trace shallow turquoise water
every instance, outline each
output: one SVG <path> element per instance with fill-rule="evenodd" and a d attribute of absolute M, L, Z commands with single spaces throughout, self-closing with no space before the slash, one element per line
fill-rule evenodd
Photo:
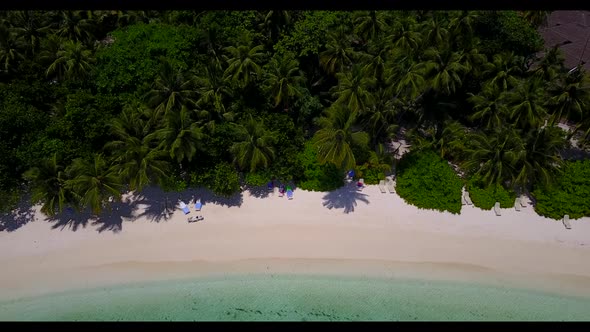
<path fill-rule="evenodd" d="M 0 303 L 0 320 L 67 321 L 91 320 L 108 321 L 132 320 L 149 321 L 219 321 L 223 320 L 240 321 L 336 321 L 381 320 L 394 321 L 433 320 L 437 321 L 460 320 L 481 321 L 514 320 L 590 320 L 590 298 L 569 297 L 553 294 L 525 290 L 507 289 L 483 285 L 435 281 L 314 276 L 291 276 L 245 275 L 227 277 L 146 283 L 55 294 Z"/>

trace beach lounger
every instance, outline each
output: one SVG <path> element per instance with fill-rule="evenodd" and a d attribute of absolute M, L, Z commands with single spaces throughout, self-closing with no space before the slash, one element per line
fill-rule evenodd
<path fill-rule="evenodd" d="M 514 206 L 516 211 L 520 211 L 520 201 L 517 197 L 515 200 Z"/>
<path fill-rule="evenodd" d="M 526 207 L 527 206 L 526 204 L 526 200 L 525 196 L 521 196 L 520 199 L 520 204 L 522 207 Z"/>
<path fill-rule="evenodd" d="M 465 201 L 467 205 L 471 205 L 473 204 L 470 198 L 470 196 L 468 192 L 466 191 L 463 196 L 464 196 Z"/>
<path fill-rule="evenodd" d="M 204 219 L 204 217 L 200 216 L 192 216 L 188 218 L 188 222 L 190 223 L 192 222 L 196 222 L 200 221 Z"/>
<path fill-rule="evenodd" d="M 293 198 L 293 191 L 289 189 L 288 191 L 287 189 L 287 196 L 289 200 L 292 200 Z"/>
<path fill-rule="evenodd" d="M 495 213 L 497 216 L 501 216 L 500 203 L 498 202 L 496 202 L 494 208 Z"/>
<path fill-rule="evenodd" d="M 385 187 L 386 185 L 386 181 L 384 180 L 380 180 L 379 184 L 379 188 L 381 192 L 381 193 L 385 193 L 387 192 Z"/>
<path fill-rule="evenodd" d="M 569 221 L 569 215 L 565 215 L 563 219 L 563 223 L 566 229 L 571 229 L 571 225 Z"/>
<path fill-rule="evenodd" d="M 467 205 L 466 198 L 465 200 L 465 195 L 462 195 L 462 205 Z"/>
<path fill-rule="evenodd" d="M 180 201 L 179 204 L 180 209 L 184 212 L 185 215 L 190 213 L 190 211 L 187 205 L 182 201 Z"/>
<path fill-rule="evenodd" d="M 198 199 L 195 204 L 195 209 L 196 211 L 200 211 L 202 207 L 202 204 L 200 199 Z"/>
<path fill-rule="evenodd" d="M 395 188 L 394 181 L 392 179 L 388 179 L 387 182 L 387 186 L 388 190 L 390 193 L 394 193 L 395 192 Z"/>

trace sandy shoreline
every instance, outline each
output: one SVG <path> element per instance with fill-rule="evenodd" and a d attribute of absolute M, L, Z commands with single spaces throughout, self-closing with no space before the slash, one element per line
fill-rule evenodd
<path fill-rule="evenodd" d="M 89 221 L 85 227 L 65 224 L 54 229 L 56 222 L 48 222 L 40 212 L 34 213 L 38 220 L 31 222 L 12 232 L 0 232 L 0 301 L 14 298 L 75 289 L 142 281 L 152 281 L 216 275 L 253 273 L 324 274 L 361 276 L 423 278 L 482 281 L 491 284 L 542 289 L 573 295 L 590 296 L 590 224 L 587 218 L 572 221 L 573 230 L 566 230 L 560 222 L 537 216 L 530 206 L 517 213 L 514 209 L 503 209 L 501 216 L 469 206 L 463 208 L 461 215 L 421 210 L 407 204 L 396 194 L 381 194 L 377 186 L 369 186 L 360 193 L 350 186 L 328 194 L 295 190 L 295 199 L 290 201 L 275 194 L 243 193 L 240 204 L 219 204 L 198 191 L 171 195 L 172 200 L 181 195 L 186 203 L 191 196 L 205 197 L 202 213 L 205 221 L 189 224 L 180 210 L 176 210 L 172 218 L 156 220 L 145 215 L 136 218 L 151 206 L 139 204 L 134 212 L 120 210 L 114 214 L 127 215 L 117 229 Z"/>

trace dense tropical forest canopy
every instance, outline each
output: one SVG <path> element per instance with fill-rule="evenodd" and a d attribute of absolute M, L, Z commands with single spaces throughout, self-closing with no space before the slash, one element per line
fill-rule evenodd
<path fill-rule="evenodd" d="M 581 70 L 565 68 L 558 49 L 545 50 L 537 30 L 547 12 L 480 11 L 374 11 L 352 12 L 322 11 L 47 11 L 8 11 L 0 14 L 0 206 L 8 211 L 25 192 L 50 215 L 69 207 L 98 212 L 127 190 L 140 191 L 148 185 L 159 185 L 168 190 L 181 190 L 189 186 L 204 186 L 221 195 L 233 195 L 243 185 L 261 185 L 272 179 L 291 181 L 308 190 L 332 190 L 342 185 L 345 170 L 353 168 L 368 183 L 376 183 L 395 169 L 390 141 L 404 139 L 412 145 L 411 159 L 399 165 L 431 161 L 441 173 L 416 181 L 405 177 L 404 190 L 412 193 L 412 182 L 429 189 L 429 181 L 452 181 L 452 192 L 459 195 L 456 177 L 446 171 L 444 161 L 460 171 L 461 179 L 478 190 L 475 200 L 487 206 L 498 191 L 506 198 L 515 193 L 538 192 L 549 205 L 552 188 L 564 198 L 570 186 L 560 186 L 560 181 L 589 186 L 561 173 L 570 169 L 577 174 L 588 174 L 588 162 L 571 166 L 563 151 L 573 148 L 583 150 L 590 128 L 589 76 Z M 428 199 L 414 195 L 411 201 L 422 207 L 429 207 Z M 425 176 L 424 172 L 407 170 L 407 176 Z M 570 131 L 561 130 L 559 123 L 570 123 Z M 449 198 L 455 212 L 458 199 Z M 541 208 L 559 217 L 555 209 Z M 589 214 L 586 208 L 575 215 Z"/>

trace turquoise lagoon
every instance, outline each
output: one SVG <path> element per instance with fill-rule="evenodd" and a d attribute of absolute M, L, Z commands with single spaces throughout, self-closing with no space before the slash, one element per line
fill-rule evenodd
<path fill-rule="evenodd" d="M 236 275 L 230 276 L 131 284 L 87 290 L 80 290 L 29 298 L 0 302 L 0 320 L 19 321 L 463 321 L 506 321 L 548 320 L 553 321 L 590 320 L 590 298 L 565 296 L 546 292 L 504 288 L 480 284 L 441 281 L 355 277 L 312 276 L 292 275 Z"/>

